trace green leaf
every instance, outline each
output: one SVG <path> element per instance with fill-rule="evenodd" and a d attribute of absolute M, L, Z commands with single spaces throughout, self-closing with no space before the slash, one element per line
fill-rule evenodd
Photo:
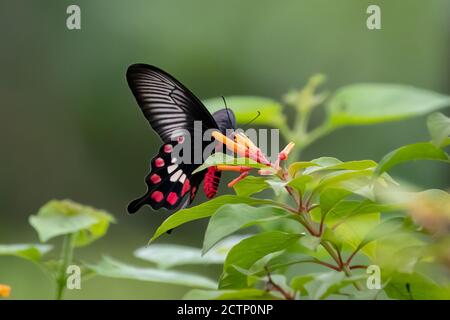
<path fill-rule="evenodd" d="M 290 181 L 287 185 L 294 188 L 302 194 L 304 194 L 307 184 L 313 180 L 313 179 L 311 176 L 307 175 L 302 175 L 298 177 L 297 177 Z"/>
<path fill-rule="evenodd" d="M 224 165 L 240 165 L 255 168 L 271 168 L 267 166 L 259 163 L 249 158 L 245 158 L 243 157 L 237 158 L 227 154 L 218 152 L 211 155 L 207 158 L 203 164 L 196 168 L 193 172 L 193 174 L 197 173 L 206 169 L 211 166 Z"/>
<path fill-rule="evenodd" d="M 254 194 L 264 190 L 270 187 L 265 178 L 252 176 L 247 176 L 246 178 L 240 181 L 236 184 L 234 186 L 235 191 L 238 196 L 250 196 Z"/>
<path fill-rule="evenodd" d="M 304 174 L 310 174 L 318 170 L 331 166 L 338 165 L 342 163 L 343 162 L 338 159 L 333 157 L 322 157 L 315 159 L 311 160 L 312 163 L 316 164 L 316 166 L 310 166 L 304 170 Z"/>
<path fill-rule="evenodd" d="M 325 189 L 334 186 L 338 186 L 336 187 L 342 186 L 342 182 L 356 181 L 361 179 L 365 179 L 369 182 L 368 178 L 373 174 L 373 170 L 369 169 L 363 170 L 344 170 L 333 172 L 324 176 L 320 181 L 319 184 L 315 187 L 314 192 L 320 192 Z"/>
<path fill-rule="evenodd" d="M 316 172 L 327 170 L 361 170 L 368 169 L 376 167 L 377 163 L 371 160 L 359 160 L 353 161 L 343 162 L 336 158 L 330 157 L 322 157 L 317 159 L 312 160 L 311 163 L 317 164 L 314 166 L 310 166 L 305 170 L 304 174 L 310 174 Z"/>
<path fill-rule="evenodd" d="M 442 150 L 431 143 L 427 142 L 422 142 L 424 143 L 419 143 L 407 145 L 399 148 L 391 152 L 385 156 L 383 158 L 379 163 L 375 171 L 375 173 L 379 175 L 384 172 L 389 170 L 393 167 L 401 163 L 416 160 L 435 160 L 449 162 L 449 156 Z"/>
<path fill-rule="evenodd" d="M 357 248 L 358 250 L 362 248 L 371 242 L 390 235 L 395 235 L 403 227 L 404 223 L 404 217 L 397 217 L 389 219 L 382 222 L 374 228 L 367 233 L 364 238 L 358 246 Z"/>
<path fill-rule="evenodd" d="M 327 110 L 331 124 L 335 127 L 350 125 L 370 124 L 398 120 L 421 115 L 446 107 L 450 105 L 450 97 L 429 91 L 407 86 L 390 84 L 355 84 L 339 89 L 329 101 L 327 105 Z"/>
<path fill-rule="evenodd" d="M 203 245 L 203 253 L 205 253 L 214 245 L 219 241 L 229 235 L 243 228 L 249 227 L 253 225 L 265 222 L 277 220 L 283 218 L 289 217 L 291 215 L 282 209 L 273 207 L 265 206 L 257 208 L 244 204 L 227 204 L 218 209 L 214 215 L 210 219 L 205 235 Z"/>
<path fill-rule="evenodd" d="M 301 170 L 309 167 L 313 167 L 317 166 L 317 164 L 313 162 L 308 162 L 305 161 L 301 162 L 295 162 L 290 165 L 289 164 L 288 170 L 289 174 L 292 178 L 296 178 L 295 177 L 296 173 Z"/>
<path fill-rule="evenodd" d="M 408 274 L 400 273 L 396 273 L 388 283 L 385 288 L 385 291 L 388 296 L 393 299 L 410 300 L 446 300 L 450 299 L 450 288 L 438 286 L 434 281 L 419 273 Z"/>
<path fill-rule="evenodd" d="M 239 204 L 239 203 L 251 205 L 276 205 L 276 203 L 270 200 L 266 200 L 235 196 L 231 195 L 224 195 L 196 206 L 178 211 L 166 219 L 158 228 L 152 237 L 150 241 L 153 241 L 168 231 L 185 223 L 196 220 L 209 217 L 215 213 L 220 207 L 226 204 Z"/>
<path fill-rule="evenodd" d="M 273 298 L 267 291 L 258 289 L 252 289 L 230 290 L 207 290 L 193 289 L 186 294 L 183 298 L 185 300 L 247 300 L 268 299 Z"/>
<path fill-rule="evenodd" d="M 212 251 L 202 257 L 201 249 L 188 246 L 168 244 L 154 244 L 147 247 L 143 247 L 136 250 L 133 254 L 137 257 L 151 262 L 157 264 L 158 268 L 165 269 L 180 265 L 201 264 L 222 264 L 225 260 L 226 254 L 222 254 Z"/>
<path fill-rule="evenodd" d="M 246 282 L 247 276 L 236 269 L 235 266 L 239 268 L 248 270 L 255 262 L 271 253 L 283 250 L 297 241 L 301 235 L 297 234 L 292 234 L 276 231 L 270 231 L 261 233 L 243 240 L 231 249 L 226 259 L 224 266 L 224 273 L 221 278 L 219 288 L 224 289 L 237 289 L 246 287 Z"/>
<path fill-rule="evenodd" d="M 52 249 L 52 245 L 30 244 L 10 244 L 6 245 L 0 245 L 0 256 L 4 255 L 5 256 L 15 256 L 23 258 L 29 260 L 37 262 L 37 261 L 41 260 L 42 256 L 48 252 Z"/>
<path fill-rule="evenodd" d="M 331 210 L 343 199 L 351 194 L 352 193 L 347 190 L 338 188 L 328 188 L 326 189 L 320 193 L 320 203 L 321 213 L 322 217 L 325 217 L 329 212 Z"/>
<path fill-rule="evenodd" d="M 158 268 L 166 269 L 181 265 L 206 264 L 223 264 L 227 255 L 231 248 L 246 237 L 248 237 L 244 235 L 227 237 L 218 243 L 206 254 L 202 255 L 201 249 L 189 246 L 166 244 L 154 244 L 137 249 L 134 253 L 135 256 L 139 258 L 156 264 Z"/>
<path fill-rule="evenodd" d="M 320 245 L 321 239 L 321 238 L 315 236 L 309 235 L 305 235 L 300 239 L 300 243 L 306 248 L 313 251 L 316 251 L 318 246 Z"/>
<path fill-rule="evenodd" d="M 331 288 L 341 283 L 345 278 L 345 274 L 342 272 L 331 271 L 331 272 L 322 273 L 314 275 L 314 281 L 309 281 L 305 283 L 305 288 L 309 295 L 311 299 L 315 300 L 322 299 L 332 293 Z"/>
<path fill-rule="evenodd" d="M 30 224 L 34 227 L 38 234 L 41 241 L 45 242 L 57 236 L 69 234 L 75 234 L 75 246 L 81 246 L 86 245 L 101 237 L 106 233 L 110 223 L 115 221 L 112 215 L 105 211 L 82 205 L 69 200 L 52 200 L 39 209 L 37 215 L 33 215 L 29 219 Z"/>
<path fill-rule="evenodd" d="M 328 170 L 361 170 L 373 168 L 377 166 L 377 162 L 370 160 L 358 160 L 356 161 L 352 161 L 344 162 L 332 165 L 324 166 L 320 168 L 319 168 L 315 171 Z"/>
<path fill-rule="evenodd" d="M 275 127 L 281 124 L 285 123 L 285 118 L 282 112 L 282 105 L 279 103 L 271 99 L 262 97 L 246 96 L 230 96 L 225 97 L 227 104 L 234 112 L 238 123 L 246 123 L 255 118 L 258 110 L 260 112 L 260 116 L 253 121 L 254 124 L 268 124 Z M 224 103 L 222 97 L 218 98 L 214 98 L 202 101 L 211 113 L 218 110 L 224 108 Z"/>
<path fill-rule="evenodd" d="M 327 297 L 334 293 L 339 293 L 341 289 L 351 284 L 366 278 L 366 275 L 358 276 L 346 277 L 343 272 L 330 271 L 330 272 L 323 273 L 313 274 L 314 280 L 312 281 L 307 281 L 304 285 L 304 287 L 308 293 L 311 299 L 315 300 L 328 298 Z"/>
<path fill-rule="evenodd" d="M 286 251 L 279 254 L 269 260 L 265 265 L 270 272 L 272 272 L 278 269 L 286 267 L 292 265 L 302 263 L 308 263 L 313 262 L 313 259 L 309 256 L 305 254 L 297 253 Z"/>
<path fill-rule="evenodd" d="M 441 147 L 450 134 L 450 118 L 441 113 L 433 113 L 428 117 L 427 122 L 428 129 L 432 138 L 433 144 L 438 147 Z"/>
<path fill-rule="evenodd" d="M 368 213 L 363 215 L 356 215 L 346 218 L 343 222 L 338 224 L 334 230 L 334 234 L 337 240 L 355 250 L 360 244 L 368 233 L 372 229 L 379 224 L 380 220 L 380 214 L 376 212 L 372 213 Z M 374 244 L 367 244 L 362 250 L 368 257 L 373 258 L 375 255 L 375 248 Z"/>
<path fill-rule="evenodd" d="M 267 179 L 266 181 L 272 189 L 277 197 L 284 193 L 286 194 L 287 192 L 285 188 L 286 184 L 286 182 L 284 181 L 282 181 L 276 178 L 277 179 Z"/>
<path fill-rule="evenodd" d="M 328 225 L 332 225 L 340 222 L 353 216 L 357 215 L 361 215 L 368 214 L 376 212 L 387 212 L 399 210 L 400 206 L 399 205 L 391 204 L 380 204 L 367 199 L 362 201 L 352 200 L 344 200 L 337 203 L 329 212 L 327 216 L 325 221 Z"/>
<path fill-rule="evenodd" d="M 152 268 L 145 268 L 128 265 L 108 257 L 103 257 L 100 263 L 93 265 L 87 265 L 87 267 L 94 271 L 97 274 L 101 276 L 115 278 L 128 279 L 153 282 L 158 283 L 170 284 L 209 289 L 213 289 L 217 288 L 217 284 L 212 280 L 206 277 L 192 273 L 169 270 L 163 270 Z"/>
<path fill-rule="evenodd" d="M 295 290 L 300 292 L 301 296 L 306 296 L 308 293 L 305 287 L 306 284 L 314 280 L 315 276 L 311 274 L 305 274 L 307 275 L 302 275 L 296 276 L 292 279 L 290 284 L 291 288 Z"/>

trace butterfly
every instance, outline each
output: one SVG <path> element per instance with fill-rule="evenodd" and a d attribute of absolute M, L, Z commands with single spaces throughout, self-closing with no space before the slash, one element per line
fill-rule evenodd
<path fill-rule="evenodd" d="M 199 172 L 193 173 L 201 164 L 191 161 L 187 163 L 177 161 L 172 152 L 177 145 L 190 142 L 184 135 L 179 134 L 180 130 L 189 133 L 191 138 L 200 130 L 201 138 L 207 129 L 216 129 L 225 135 L 228 129 L 236 130 L 236 119 L 234 113 L 228 108 L 222 109 L 211 114 L 203 104 L 193 93 L 177 80 L 166 72 L 154 66 L 145 64 L 133 64 L 128 68 L 126 76 L 128 84 L 141 110 L 153 129 L 159 136 L 163 143 L 155 157 L 151 161 L 151 171 L 146 177 L 147 191 L 143 196 L 131 202 L 128 206 L 128 213 L 136 213 L 143 205 L 148 205 L 155 209 L 165 208 L 171 210 L 177 208 L 181 209 L 187 207 L 194 199 L 198 191 L 200 184 L 204 179 L 203 189 L 208 198 L 214 197 L 217 191 L 221 175 L 213 166 Z M 194 148 L 195 143 L 186 146 L 191 149 L 191 155 L 199 151 Z M 202 152 L 211 142 L 201 142 L 200 147 Z M 197 121 L 201 121 L 201 129 L 193 123 Z"/>

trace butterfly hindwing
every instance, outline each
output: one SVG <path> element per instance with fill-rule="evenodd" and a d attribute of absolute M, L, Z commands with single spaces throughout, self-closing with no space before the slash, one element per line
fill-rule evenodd
<path fill-rule="evenodd" d="M 173 157 L 171 152 L 177 143 L 174 142 L 165 144 L 161 147 L 159 153 L 151 160 L 151 172 L 146 176 L 147 191 L 142 197 L 132 201 L 128 207 L 128 211 L 132 213 L 136 212 L 139 208 L 146 204 L 150 205 L 154 209 L 158 209 L 163 207 L 169 209 L 174 209 L 178 207 L 187 194 L 189 202 L 198 188 L 198 184 L 201 180 L 197 182 L 199 173 L 192 175 L 192 172 L 199 166 L 192 164 L 176 163 L 177 159 Z"/>

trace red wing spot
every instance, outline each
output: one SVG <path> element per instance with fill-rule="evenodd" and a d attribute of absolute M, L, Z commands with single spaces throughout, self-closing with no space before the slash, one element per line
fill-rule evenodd
<path fill-rule="evenodd" d="M 183 185 L 181 193 L 181 196 L 183 196 L 187 193 L 185 192 L 188 192 L 190 188 L 190 182 L 187 178 Z"/>
<path fill-rule="evenodd" d="M 161 202 L 162 201 L 164 197 L 162 192 L 158 191 L 154 191 L 151 195 L 151 199 L 152 199 L 157 202 Z"/>
<path fill-rule="evenodd" d="M 194 186 L 191 191 L 191 200 L 194 198 L 197 190 L 197 187 Z"/>
<path fill-rule="evenodd" d="M 178 139 L 177 140 L 179 144 L 182 144 L 184 141 L 184 136 L 180 136 L 176 138 Z"/>
<path fill-rule="evenodd" d="M 165 163 L 163 159 L 161 158 L 157 158 L 155 161 L 155 166 L 159 168 L 159 167 L 163 167 Z"/>
<path fill-rule="evenodd" d="M 177 202 L 178 198 L 178 195 L 174 192 L 170 192 L 166 199 L 168 203 L 169 202 L 172 206 L 173 205 Z"/>
<path fill-rule="evenodd" d="M 172 145 L 168 144 L 167 144 L 165 145 L 164 146 L 164 152 L 167 153 L 168 153 L 172 152 L 173 148 Z"/>
<path fill-rule="evenodd" d="M 150 178 L 150 179 L 153 184 L 157 184 L 157 183 L 161 182 L 161 177 L 157 174 L 152 174 Z"/>

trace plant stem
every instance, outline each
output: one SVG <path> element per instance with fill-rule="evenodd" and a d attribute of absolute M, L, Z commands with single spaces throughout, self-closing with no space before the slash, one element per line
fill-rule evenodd
<path fill-rule="evenodd" d="M 60 267 L 56 281 L 57 290 L 56 291 L 56 299 L 59 300 L 63 299 L 64 290 L 66 286 L 66 271 L 68 266 L 72 261 L 74 245 L 74 234 L 67 234 L 64 238 L 60 256 L 61 262 Z"/>
<path fill-rule="evenodd" d="M 324 248 L 330 255 L 340 268 L 342 267 L 338 256 L 335 252 L 332 247 L 329 243 L 325 241 L 321 241 L 321 244 Z"/>
<path fill-rule="evenodd" d="M 307 134 L 307 130 L 309 122 L 311 110 L 308 109 L 304 110 L 301 109 L 298 113 L 298 117 L 296 129 L 295 131 L 297 131 L 300 139 L 304 139 L 305 138 Z"/>
<path fill-rule="evenodd" d="M 266 271 L 268 279 L 268 283 L 270 286 L 269 290 L 272 289 L 281 293 L 286 300 L 293 300 L 294 298 L 294 296 L 292 295 L 274 282 L 268 269 L 266 267 Z"/>
<path fill-rule="evenodd" d="M 349 267 L 351 270 L 356 269 L 367 269 L 368 266 L 366 265 L 354 265 Z"/>
<path fill-rule="evenodd" d="M 342 269 L 346 275 L 347 277 L 351 277 L 352 275 L 351 271 L 348 265 L 346 264 L 345 263 L 342 267 Z M 363 289 L 363 288 L 359 282 L 355 281 L 356 282 L 353 282 L 354 287 L 359 291 L 362 291 Z"/>

